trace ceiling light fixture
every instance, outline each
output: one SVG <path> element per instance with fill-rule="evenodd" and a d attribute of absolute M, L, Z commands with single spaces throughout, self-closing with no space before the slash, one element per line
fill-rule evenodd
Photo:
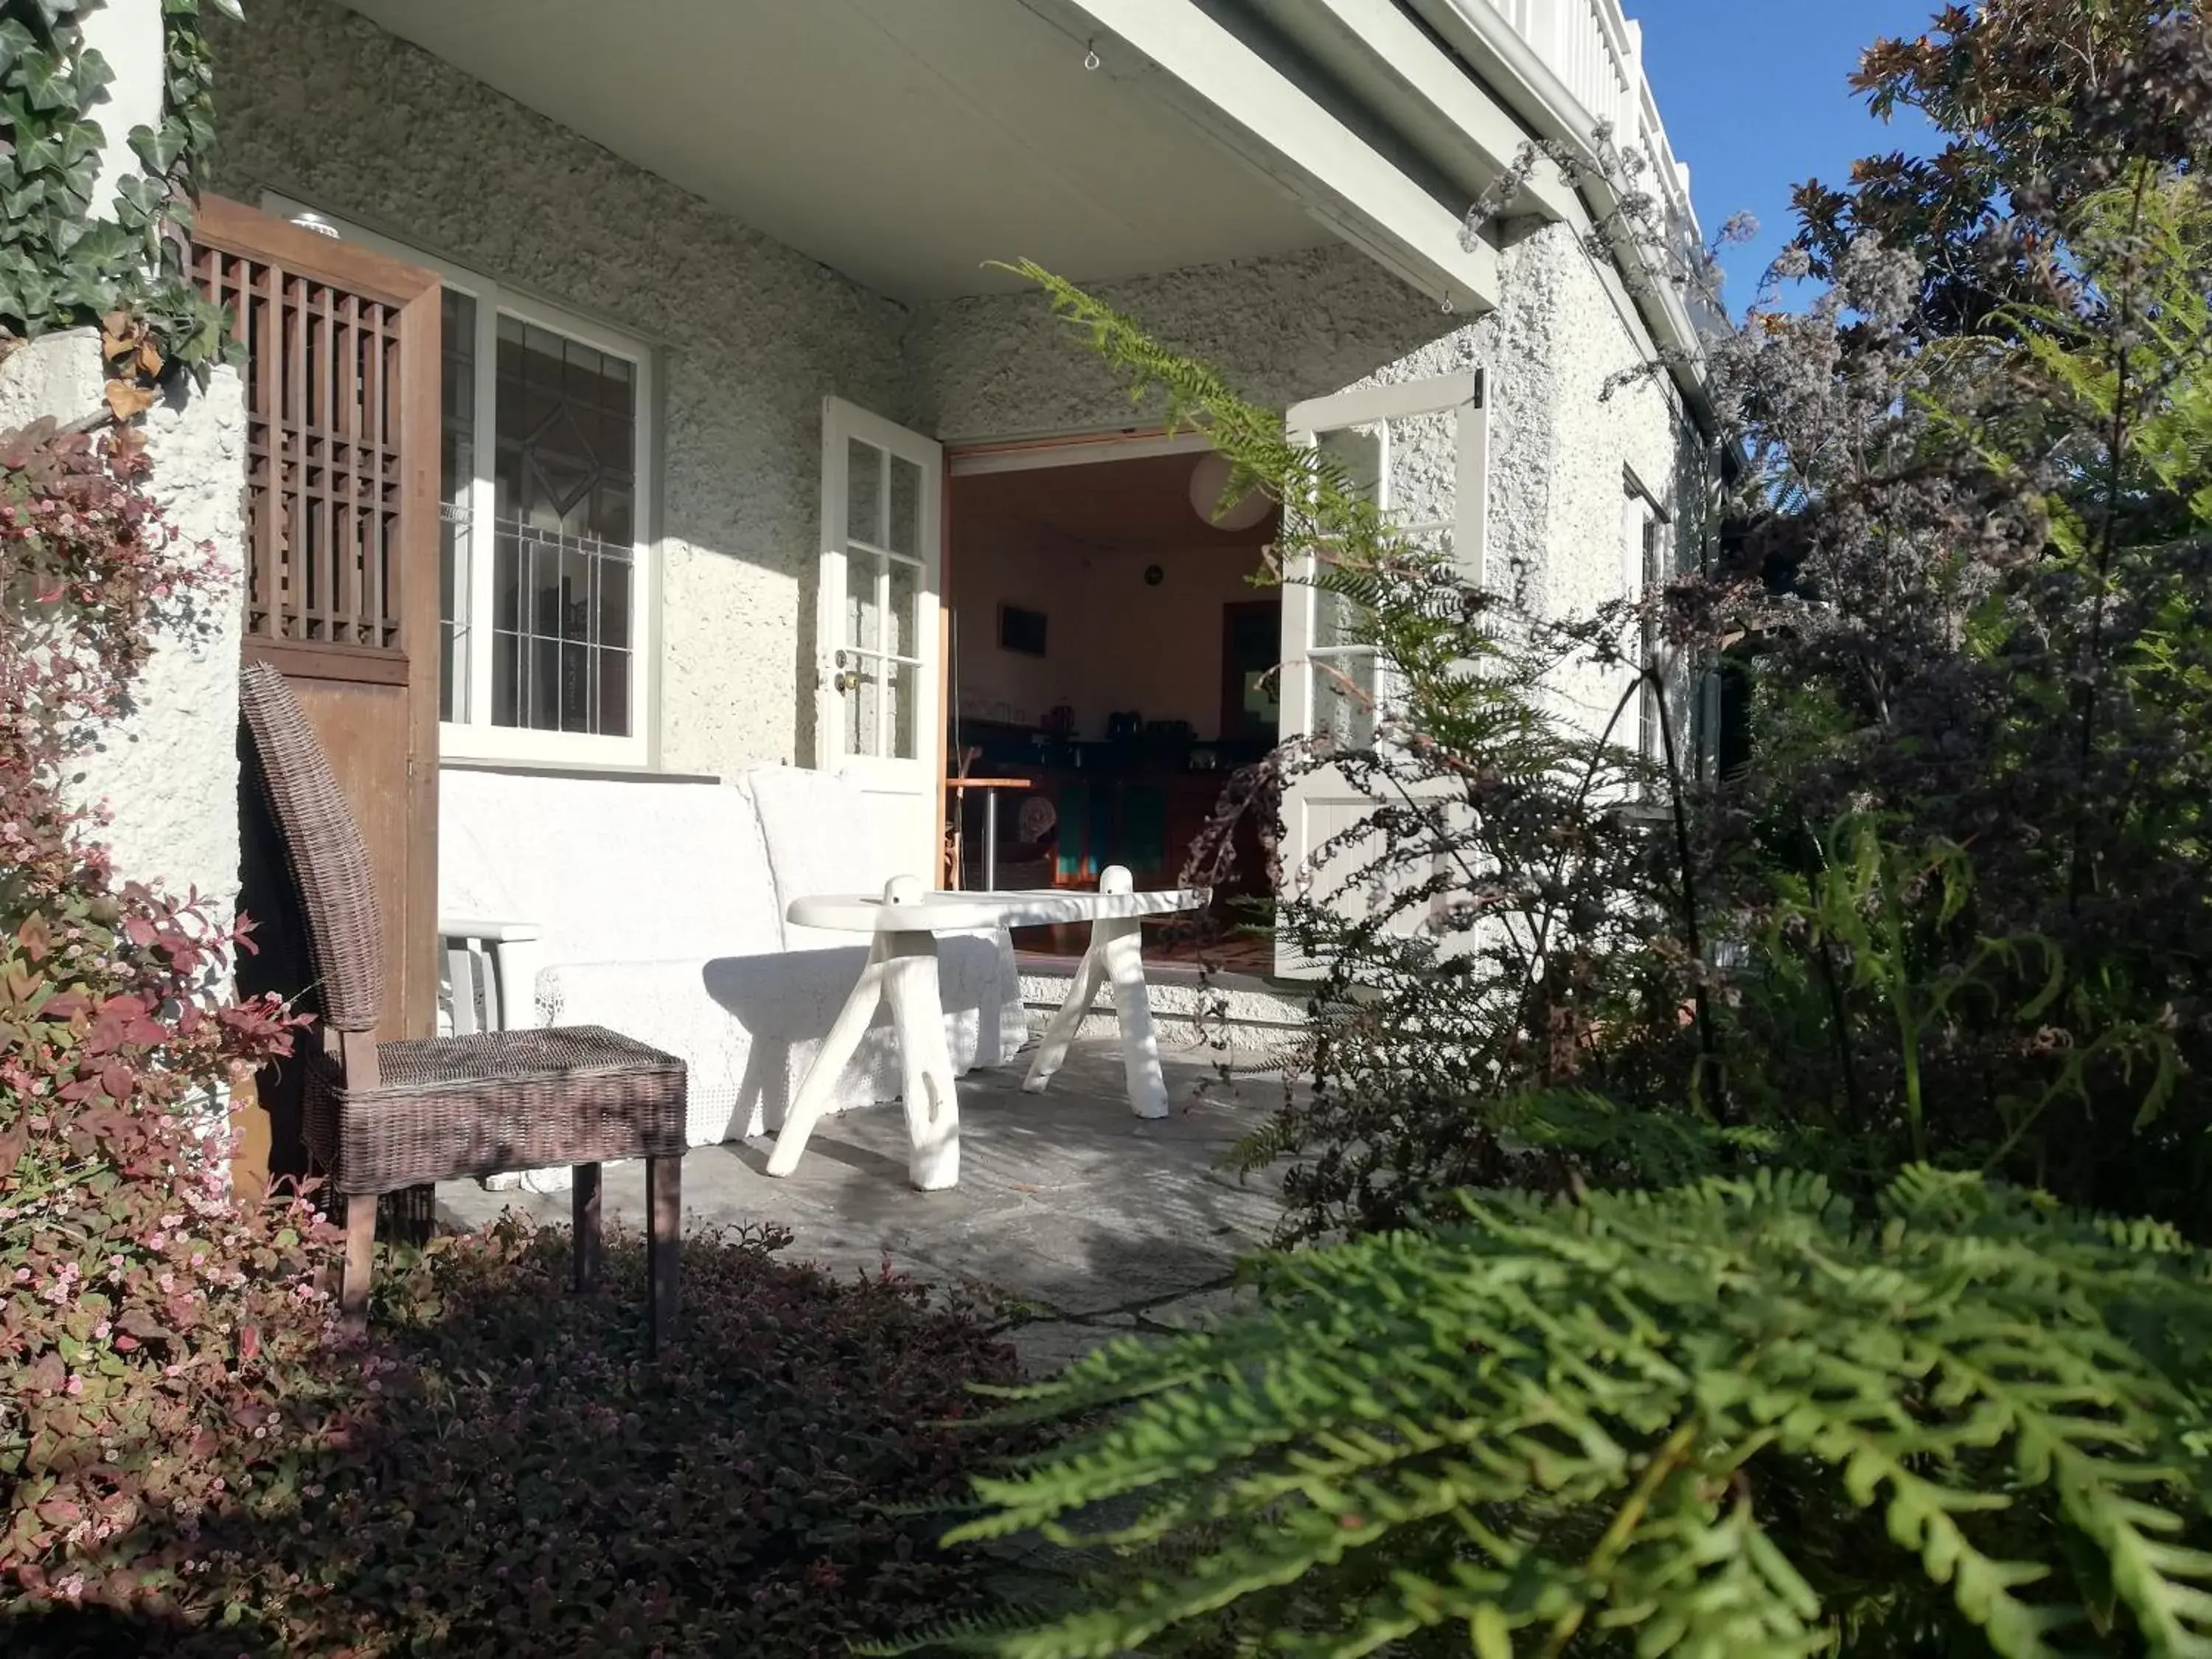
<path fill-rule="evenodd" d="M 1271 511 L 1273 504 L 1262 489 L 1251 488 L 1238 500 L 1224 508 L 1223 498 L 1234 471 L 1230 459 L 1217 451 L 1202 455 L 1193 470 L 1189 492 L 1193 507 L 1202 519 L 1221 530 L 1234 532 L 1253 529 L 1263 521 Z"/>

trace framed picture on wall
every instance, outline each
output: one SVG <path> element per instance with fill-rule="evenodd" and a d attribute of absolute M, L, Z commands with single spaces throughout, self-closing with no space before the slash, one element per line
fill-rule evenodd
<path fill-rule="evenodd" d="M 1047 656 L 1048 619 L 1046 612 L 1002 603 L 999 609 L 999 644 L 1003 650 L 1040 658 Z"/>

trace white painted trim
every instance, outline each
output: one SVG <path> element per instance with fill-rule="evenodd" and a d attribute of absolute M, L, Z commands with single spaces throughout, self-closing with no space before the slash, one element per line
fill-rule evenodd
<path fill-rule="evenodd" d="M 1456 521 L 1455 550 L 1463 577 L 1477 586 L 1487 588 L 1487 539 L 1490 483 L 1490 388 L 1487 370 L 1476 372 L 1477 383 L 1471 404 L 1464 406 L 1458 433 L 1454 506 Z"/>
<path fill-rule="evenodd" d="M 943 447 L 935 441 L 831 395 L 822 404 L 821 531 L 817 576 L 814 682 L 817 767 L 848 778 L 868 793 L 894 797 L 913 807 L 912 842 L 902 837 L 896 854 L 900 869 L 934 871 L 940 827 L 934 822 L 943 769 L 945 719 L 939 684 L 945 468 Z M 886 633 L 876 648 L 845 645 L 848 548 L 855 544 L 848 518 L 849 441 L 855 440 L 888 458 L 910 461 L 919 471 L 919 561 L 895 556 L 916 569 L 914 654 L 893 653 L 890 647 L 889 558 L 878 586 L 878 610 Z M 914 756 L 857 755 L 847 751 L 843 701 L 835 684 L 837 653 L 848 648 L 866 662 L 914 665 Z M 892 730 L 887 680 L 878 679 L 876 728 L 879 742 Z"/>
<path fill-rule="evenodd" d="M 310 213 L 349 241 L 439 274 L 442 284 L 476 301 L 475 476 L 470 498 L 467 687 L 459 703 L 465 718 L 440 723 L 441 755 L 460 760 L 643 769 L 656 759 L 658 722 L 660 544 L 658 533 L 659 376 L 656 353 L 648 343 L 585 317 L 514 291 L 483 275 L 272 191 L 263 192 L 261 210 L 288 220 Z M 635 392 L 629 700 L 632 732 L 619 738 L 491 725 L 492 531 L 496 501 L 495 479 L 498 322 L 502 315 L 539 326 L 632 364 Z"/>
<path fill-rule="evenodd" d="M 1661 495 L 1646 484 L 1632 465 L 1624 463 L 1623 471 L 1624 487 L 1629 494 L 1643 500 L 1661 523 L 1668 523 L 1672 518 Z"/>
<path fill-rule="evenodd" d="M 1488 453 L 1486 375 L 1478 369 L 1386 386 L 1360 387 L 1298 404 L 1286 416 L 1286 434 L 1294 443 L 1312 447 L 1322 434 L 1455 410 L 1454 498 L 1449 520 L 1398 523 L 1408 535 L 1447 526 L 1453 532 L 1455 558 L 1470 581 L 1483 582 L 1486 566 Z M 1311 552 L 1301 553 L 1285 579 L 1279 654 L 1281 678 L 1279 738 L 1285 743 L 1312 733 L 1316 717 L 1313 665 L 1331 660 L 1375 655 L 1374 694 L 1380 702 L 1401 695 L 1374 648 L 1362 646 L 1318 647 L 1314 643 L 1318 606 Z M 1283 836 L 1279 853 L 1285 880 L 1297 881 L 1313 872 L 1319 848 L 1310 831 L 1309 804 L 1346 805 L 1346 795 L 1364 799 L 1338 769 L 1322 766 L 1292 781 L 1280 805 Z M 1278 935 L 1274 971 L 1280 978 L 1310 978 L 1320 967 L 1298 957 L 1286 937 Z M 1382 510 L 1391 514 L 1392 439 L 1386 428 L 1382 442 Z"/>
<path fill-rule="evenodd" d="M 1480 374 L 1469 370 L 1410 382 L 1357 388 L 1292 404 L 1285 417 L 1286 429 L 1297 436 L 1434 412 L 1481 402 Z"/>
<path fill-rule="evenodd" d="M 1350 68 L 1361 83 L 1392 106 L 1393 126 L 1418 140 L 1425 129 L 1433 142 L 1474 161 L 1476 176 L 1485 181 L 1511 168 L 1528 139 L 1528 132 L 1500 101 L 1478 83 L 1390 0 L 1273 0 L 1283 23 L 1328 58 Z M 1557 164 L 1540 155 L 1512 210 L 1563 221 L 1577 216 L 1580 204 Z"/>
<path fill-rule="evenodd" d="M 949 468 L 953 477 L 979 476 L 1128 460 L 1173 454 L 1201 454 L 1212 452 L 1214 445 L 1202 432 L 1186 432 L 1171 435 L 1162 434 L 1133 436 L 1106 435 L 1052 443 L 1000 448 L 968 447 L 951 449 Z"/>
<path fill-rule="evenodd" d="M 1159 68 L 1165 100 L 1300 199 L 1313 215 L 1421 291 L 1472 315 L 1496 307 L 1499 289 L 1497 254 L 1487 244 L 1462 246 L 1461 216 L 1437 202 L 1399 169 L 1190 0 L 1060 0 L 1082 27 L 1086 21 Z"/>

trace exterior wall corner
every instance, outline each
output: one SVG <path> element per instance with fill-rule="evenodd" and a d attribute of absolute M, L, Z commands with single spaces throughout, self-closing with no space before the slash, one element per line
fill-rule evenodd
<path fill-rule="evenodd" d="M 215 371 L 204 390 L 180 385 L 143 417 L 154 497 L 179 539 L 208 556 L 211 574 L 206 585 L 161 611 L 154 623 L 155 649 L 127 714 L 103 731 L 68 783 L 71 801 L 89 808 L 105 803 L 112 818 L 99 836 L 112 850 L 118 876 L 155 884 L 179 898 L 196 890 L 222 921 L 233 915 L 240 883 L 236 692 L 244 610 L 244 399 L 239 376 L 226 367 Z M 103 379 L 97 333 L 81 329 L 29 342 L 0 364 L 0 430 L 13 430 L 46 416 L 68 424 L 102 412 Z"/>

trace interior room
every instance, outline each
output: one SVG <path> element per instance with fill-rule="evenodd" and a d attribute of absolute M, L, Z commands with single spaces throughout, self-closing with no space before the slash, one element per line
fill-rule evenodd
<path fill-rule="evenodd" d="M 1132 457 L 1060 462 L 1049 452 L 960 457 L 951 481 L 945 583 L 951 636 L 948 753 L 956 786 L 959 878 L 963 888 L 1094 887 L 1103 867 L 1126 865 L 1140 890 L 1177 885 L 1234 770 L 1265 756 L 1278 734 L 1279 590 L 1254 584 L 1278 522 L 1273 504 L 1255 495 L 1212 521 L 1227 478 L 1227 465 L 1210 452 L 1185 449 Z M 1265 972 L 1272 947 L 1250 932 L 1270 891 L 1255 827 L 1245 823 L 1237 836 L 1235 872 L 1204 915 L 1165 918 L 1145 929 L 1146 957 Z M 1036 929 L 1017 935 L 1017 949 L 1054 956 L 1080 952 L 1080 930 Z"/>

